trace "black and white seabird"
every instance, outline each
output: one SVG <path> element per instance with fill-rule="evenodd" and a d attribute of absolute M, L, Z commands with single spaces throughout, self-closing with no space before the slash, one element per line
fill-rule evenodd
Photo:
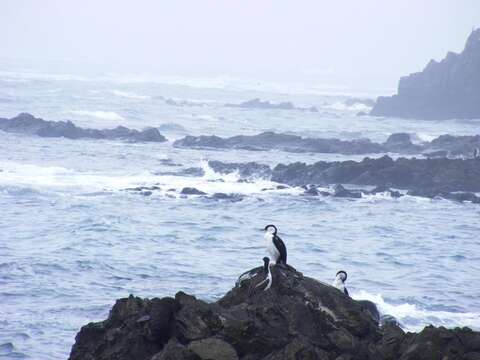
<path fill-rule="evenodd" d="M 473 158 L 476 159 L 480 159 L 480 150 L 479 148 L 475 148 L 473 154 Z"/>
<path fill-rule="evenodd" d="M 337 272 L 335 279 L 332 285 L 341 291 L 346 295 L 349 296 L 348 290 L 347 289 L 345 285 L 348 275 L 347 275 L 346 271 L 341 270 Z"/>
<path fill-rule="evenodd" d="M 264 286 L 263 291 L 269 290 L 272 284 L 272 275 L 270 269 L 271 263 L 270 265 L 270 260 L 267 256 L 263 258 L 264 263 L 264 267 L 263 270 L 265 275 L 265 279 L 257 285 L 256 286 L 255 288 L 260 288 Z"/>
<path fill-rule="evenodd" d="M 264 228 L 265 232 L 264 236 L 266 244 L 267 250 L 272 259 L 275 264 L 282 264 L 287 265 L 287 252 L 285 244 L 277 234 L 277 228 L 273 225 L 269 224 Z"/>
<path fill-rule="evenodd" d="M 372 301 L 366 300 L 356 300 L 356 302 L 360 304 L 364 310 L 371 316 L 374 321 L 378 324 L 380 320 L 380 314 L 376 305 Z M 349 296 L 349 294 L 345 284 L 348 276 L 346 272 L 340 269 L 337 273 L 334 281 L 332 285 L 341 291 L 346 295 Z"/>

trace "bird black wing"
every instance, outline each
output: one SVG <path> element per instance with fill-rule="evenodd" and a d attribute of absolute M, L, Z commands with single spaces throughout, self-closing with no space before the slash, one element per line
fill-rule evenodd
<path fill-rule="evenodd" d="M 273 242 L 280 254 L 279 258 L 277 260 L 277 264 L 282 263 L 286 265 L 287 263 L 287 250 L 285 245 L 281 238 L 276 235 L 274 235 L 273 238 Z"/>
<path fill-rule="evenodd" d="M 349 293 L 346 287 L 344 287 L 344 294 L 348 296 L 349 296 Z"/>

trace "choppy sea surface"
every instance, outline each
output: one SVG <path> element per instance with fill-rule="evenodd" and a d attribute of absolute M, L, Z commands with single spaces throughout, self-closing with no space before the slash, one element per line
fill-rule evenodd
<path fill-rule="evenodd" d="M 278 189 L 269 179 L 241 179 L 238 174 L 219 174 L 208 168 L 207 159 L 234 162 L 258 161 L 272 166 L 281 162 L 356 159 L 363 157 L 332 154 L 300 154 L 273 152 L 181 150 L 172 147 L 172 140 L 188 135 L 211 134 L 226 136 L 273 131 L 313 137 L 367 138 L 383 142 L 393 131 L 414 133 L 418 142 L 444 134 L 479 134 L 480 121 L 425 121 L 356 117 L 357 111 L 369 111 L 364 105 L 345 106 L 344 99 L 358 95 L 321 88 L 277 87 L 257 82 L 241 82 L 222 80 L 106 76 L 96 77 L 38 73 L 29 70 L 13 71 L 2 68 L 0 72 L 0 117 L 11 117 L 25 111 L 48 120 L 72 120 L 79 126 L 101 128 L 123 125 L 140 129 L 147 126 L 157 126 L 170 141 L 162 144 L 35 137 L 0 132 L 0 358 L 66 359 L 78 330 L 87 322 L 103 320 L 116 299 L 131 294 L 142 297 L 173 296 L 179 289 L 213 302 L 233 286 L 239 273 L 261 264 L 265 252 L 261 227 L 274 222 L 287 245 L 289 262 L 306 275 L 329 283 L 340 268 L 350 273 L 347 284 L 354 297 L 375 301 L 383 313 L 394 315 L 407 330 L 416 331 L 428 324 L 480 328 L 480 206 L 406 196 L 396 200 L 380 195 L 355 200 L 302 196 L 299 188 Z M 291 101 L 299 107 L 316 106 L 320 111 L 239 109 L 223 105 L 258 98 L 271 101 Z M 189 186 L 208 193 L 241 194 L 241 201 L 219 200 L 204 197 L 179 195 L 182 188 Z M 125 190 L 136 186 L 159 186 L 148 196 Z M 183 168 L 203 167 L 204 176 L 184 175 Z"/>

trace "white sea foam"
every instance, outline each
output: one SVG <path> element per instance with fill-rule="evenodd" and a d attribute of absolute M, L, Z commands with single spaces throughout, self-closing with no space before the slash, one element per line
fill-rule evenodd
<path fill-rule="evenodd" d="M 121 97 L 126 98 L 139 100 L 143 100 L 150 99 L 151 97 L 147 95 L 143 95 L 137 94 L 130 92 L 123 91 L 119 90 L 111 90 L 110 92 L 115 95 Z"/>
<path fill-rule="evenodd" d="M 162 188 L 154 194 L 162 196 L 167 194 L 167 190 L 173 188 L 177 190 L 176 192 L 168 192 L 169 196 L 178 196 L 180 191 L 185 187 L 193 187 L 208 194 L 220 193 L 245 195 L 282 193 L 287 194 L 300 194 L 303 189 L 291 188 L 276 190 L 278 184 L 264 179 L 253 179 L 248 182 L 239 182 L 240 177 L 237 172 L 222 174 L 214 172 L 208 165 L 207 161 L 202 161 L 201 165 L 205 173 L 202 177 L 167 175 L 158 175 L 148 171 L 131 174 L 117 174 L 97 172 L 83 172 L 56 166 L 42 166 L 5 161 L 0 163 L 0 167 L 3 171 L 0 180 L 0 185 L 13 186 L 21 186 L 38 190 L 44 190 L 66 192 L 117 191 L 143 186 L 151 186 L 155 185 Z"/>
<path fill-rule="evenodd" d="M 68 113 L 81 116 L 91 117 L 104 120 L 115 121 L 123 121 L 126 119 L 117 113 L 112 111 L 97 111 L 75 110 L 66 112 Z"/>
<path fill-rule="evenodd" d="M 342 111 L 348 111 L 357 112 L 362 111 L 366 112 L 371 110 L 371 107 L 361 103 L 356 103 L 352 105 L 349 106 L 342 102 L 336 102 L 331 104 L 325 105 L 322 108 L 333 110 Z"/>
<path fill-rule="evenodd" d="M 380 294 L 372 294 L 365 291 L 351 294 L 355 300 L 368 300 L 374 302 L 382 315 L 392 315 L 404 326 L 406 330 L 413 331 L 420 331 L 424 327 L 430 324 L 437 326 L 453 327 L 458 325 L 471 327 L 476 329 L 480 329 L 480 313 L 469 312 L 465 313 L 444 311 L 428 310 L 420 307 L 414 304 L 406 303 L 396 305 L 386 302 Z"/>
<path fill-rule="evenodd" d="M 437 136 L 429 134 L 423 133 L 417 133 L 416 135 L 420 141 L 425 142 L 430 142 L 436 138 Z"/>

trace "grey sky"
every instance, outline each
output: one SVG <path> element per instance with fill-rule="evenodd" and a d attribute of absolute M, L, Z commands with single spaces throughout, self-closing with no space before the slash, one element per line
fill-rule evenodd
<path fill-rule="evenodd" d="M 81 66 L 93 64 L 103 71 L 146 72 L 175 75 L 198 76 L 213 76 L 227 74 L 231 76 L 286 80 L 306 79 L 311 82 L 348 84 L 359 87 L 395 88 L 399 76 L 422 69 L 431 58 L 441 59 L 448 50 L 461 51 L 471 28 L 480 26 L 480 0 L 359 0 L 329 1 L 243 0 L 219 1 L 186 0 L 158 1 L 85 0 L 79 1 L 51 0 L 1 0 L 0 8 L 1 57 L 31 59 L 33 63 L 41 59 L 69 59 Z"/>

